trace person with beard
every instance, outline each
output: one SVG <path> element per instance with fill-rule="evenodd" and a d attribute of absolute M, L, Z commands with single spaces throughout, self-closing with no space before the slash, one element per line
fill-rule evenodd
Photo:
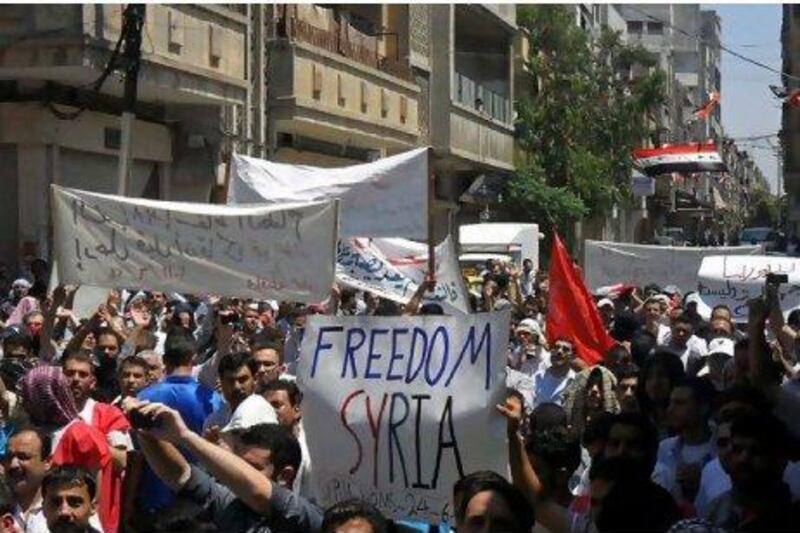
<path fill-rule="evenodd" d="M 72 466 L 58 466 L 49 471 L 42 482 L 42 492 L 44 513 L 50 533 L 101 533 L 89 523 L 95 509 L 96 483 L 92 475 L 87 471 L 81 468 Z"/>
<path fill-rule="evenodd" d="M 784 472 L 788 462 L 789 443 L 792 439 L 783 424 L 773 416 L 763 413 L 752 413 L 733 419 L 730 428 L 730 441 L 726 469 L 733 487 L 710 503 L 708 519 L 717 526 L 733 531 L 794 531 L 800 521 L 800 509 L 792 503 L 789 489 L 783 479 Z"/>
<path fill-rule="evenodd" d="M 91 356 L 84 351 L 80 350 L 65 354 L 62 360 L 62 367 L 64 375 L 67 379 L 77 408 L 79 418 L 106 436 L 115 465 L 118 471 L 125 470 L 127 453 L 134 448 L 129 433 L 130 425 L 120 409 L 110 404 L 94 400 L 91 396 L 95 389 L 97 382 Z"/>
<path fill-rule="evenodd" d="M 253 356 L 245 351 L 227 354 L 221 358 L 218 369 L 222 395 L 225 401 L 223 405 L 207 417 L 203 425 L 203 434 L 215 434 L 229 422 L 232 414 L 243 401 L 255 392 L 257 367 Z"/>

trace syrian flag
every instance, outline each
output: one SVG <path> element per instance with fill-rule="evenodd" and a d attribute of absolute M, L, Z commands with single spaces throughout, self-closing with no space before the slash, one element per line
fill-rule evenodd
<path fill-rule="evenodd" d="M 717 150 L 716 145 L 712 142 L 707 143 L 698 143 L 674 145 L 667 145 L 657 148 L 643 148 L 634 150 L 635 165 L 645 174 L 651 177 L 674 173 L 721 172 L 728 170 Z"/>
<path fill-rule="evenodd" d="M 710 96 L 708 102 L 694 110 L 693 115 L 694 120 L 703 121 L 707 119 L 713 109 L 720 101 L 720 96 L 719 92 L 713 92 Z"/>

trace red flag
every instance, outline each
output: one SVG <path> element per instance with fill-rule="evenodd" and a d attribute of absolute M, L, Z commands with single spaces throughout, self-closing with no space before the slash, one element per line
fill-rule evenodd
<path fill-rule="evenodd" d="M 576 269 L 571 258 L 557 234 L 554 232 L 549 273 L 549 294 L 546 324 L 547 337 L 551 345 L 561 337 L 574 343 L 576 355 L 592 366 L 603 360 L 605 352 L 615 343 L 603 326 L 596 304 L 586 287 L 582 278 Z"/>

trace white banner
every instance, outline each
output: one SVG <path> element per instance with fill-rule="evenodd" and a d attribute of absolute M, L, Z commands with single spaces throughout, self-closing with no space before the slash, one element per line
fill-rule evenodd
<path fill-rule="evenodd" d="M 336 202 L 254 207 L 168 202 L 112 196 L 53 186 L 53 196 L 56 256 L 61 283 L 123 288 L 140 288 L 170 292 L 308 301 L 320 301 L 328 296 L 333 282 L 337 231 L 337 206 Z"/>
<path fill-rule="evenodd" d="M 742 323 L 747 321 L 748 313 L 747 303 L 750 299 L 761 296 L 764 290 L 767 273 L 786 274 L 789 282 L 780 286 L 781 307 L 785 316 L 792 310 L 800 307 L 800 259 L 785 257 L 758 255 L 756 256 L 711 256 L 704 259 L 698 273 L 698 293 L 702 302 L 698 307 L 698 312 L 707 319 L 714 306 L 724 304 L 731 309 L 734 321 Z"/>
<path fill-rule="evenodd" d="M 336 276 L 338 282 L 355 289 L 368 291 L 387 299 L 403 304 L 407 303 L 424 280 L 427 269 L 428 250 L 427 245 L 403 239 L 340 239 L 337 259 Z M 434 292 L 426 294 L 422 303 L 435 303 L 441 305 L 446 313 L 470 313 L 470 308 L 467 293 L 462 281 L 454 247 L 449 237 L 435 248 L 435 269 L 437 283 Z"/>
<path fill-rule="evenodd" d="M 696 290 L 697 284 L 697 272 L 704 257 L 715 255 L 752 255 L 761 253 L 761 246 L 715 247 L 681 247 L 646 245 L 587 240 L 585 242 L 585 258 L 584 267 L 587 283 L 592 290 L 602 287 L 622 283 L 639 286 L 655 283 L 662 287 L 675 284 L 683 293 Z"/>
<path fill-rule="evenodd" d="M 428 148 L 421 148 L 367 163 L 339 168 L 325 168 L 280 163 L 234 154 L 231 164 L 227 204 L 276 204 L 341 199 L 340 237 L 400 237 L 425 241 L 427 237 Z"/>
<path fill-rule="evenodd" d="M 454 482 L 468 473 L 486 469 L 506 474 L 508 462 L 504 420 L 494 409 L 505 397 L 505 364 L 510 316 L 509 312 L 458 316 L 376 317 L 336 317 L 320 315 L 309 317 L 304 336 L 297 381 L 305 394 L 303 419 L 310 455 L 315 458 L 311 484 L 323 507 L 353 497 L 367 499 L 392 518 L 415 518 L 437 522 L 452 517 L 451 496 Z"/>

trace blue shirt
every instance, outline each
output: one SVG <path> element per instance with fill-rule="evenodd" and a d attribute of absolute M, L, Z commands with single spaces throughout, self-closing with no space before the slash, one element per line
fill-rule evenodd
<path fill-rule="evenodd" d="M 202 434 L 203 423 L 208 415 L 220 408 L 223 402 L 221 398 L 215 391 L 200 383 L 191 376 L 183 376 L 171 375 L 159 382 L 151 385 L 140 391 L 138 399 L 162 403 L 178 411 L 189 429 L 197 433 Z M 175 494 L 155 474 L 145 463 L 142 473 L 138 494 L 139 503 L 147 510 L 159 510 L 171 504 L 174 500 Z M 194 463 L 194 458 L 187 456 L 187 460 Z"/>

